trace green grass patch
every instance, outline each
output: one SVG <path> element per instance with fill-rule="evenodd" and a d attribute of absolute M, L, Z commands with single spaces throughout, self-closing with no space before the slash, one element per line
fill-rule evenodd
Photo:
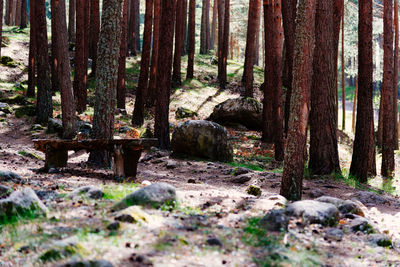
<path fill-rule="evenodd" d="M 232 162 L 227 164 L 233 167 L 240 167 L 249 169 L 255 171 L 263 171 L 266 169 L 264 168 L 259 166 L 251 163 L 237 162 Z"/>
<path fill-rule="evenodd" d="M 122 183 L 124 184 L 111 185 L 107 185 L 103 187 L 104 197 L 104 199 L 115 200 L 119 200 L 138 189 L 139 185 L 141 184 L 133 183 Z"/>

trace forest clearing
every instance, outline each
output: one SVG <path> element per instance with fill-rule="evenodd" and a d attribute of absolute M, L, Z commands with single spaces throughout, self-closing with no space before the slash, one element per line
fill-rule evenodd
<path fill-rule="evenodd" d="M 0 106 L 0 266 L 360 266 L 400 266 L 400 151 L 398 147 L 398 65 L 398 1 L 360 0 L 267 0 L 145 0 L 0 0 L 1 15 Z"/>

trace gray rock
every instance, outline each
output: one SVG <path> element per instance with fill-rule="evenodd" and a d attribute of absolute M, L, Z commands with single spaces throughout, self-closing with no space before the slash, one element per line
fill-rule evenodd
<path fill-rule="evenodd" d="M 53 133 L 62 134 L 63 132 L 63 130 L 62 121 L 58 119 L 53 118 L 49 118 L 48 121 L 48 131 L 49 133 Z"/>
<path fill-rule="evenodd" d="M 13 190 L 11 190 L 13 189 L 7 186 L 1 185 L 0 186 L 0 199 L 6 197 L 8 197 Z"/>
<path fill-rule="evenodd" d="M 246 189 L 246 193 L 251 194 L 249 195 L 257 196 L 257 197 L 261 196 L 262 192 L 261 188 L 257 186 L 253 185 L 251 185 Z"/>
<path fill-rule="evenodd" d="M 37 191 L 35 190 L 36 195 L 40 198 L 39 199 L 47 201 L 52 201 L 56 199 L 61 198 L 62 196 L 54 191 L 48 190 L 41 190 Z"/>
<path fill-rule="evenodd" d="M 272 210 L 267 213 L 260 221 L 260 225 L 268 231 L 286 231 L 288 226 L 289 219 L 285 212 L 285 210 L 281 209 L 279 210 Z"/>
<path fill-rule="evenodd" d="M 73 198 L 81 196 L 85 196 L 92 199 L 99 199 L 103 198 L 104 194 L 104 192 L 99 188 L 95 186 L 83 186 L 76 189 L 68 195 L 69 198 Z"/>
<path fill-rule="evenodd" d="M 361 216 L 365 216 L 362 210 L 362 207 L 355 202 L 350 200 L 343 200 L 338 198 L 327 196 L 323 196 L 316 199 L 315 200 L 320 202 L 329 203 L 330 203 L 336 206 L 342 214 L 349 214 L 347 213 L 356 214 Z"/>
<path fill-rule="evenodd" d="M 0 181 L 5 182 L 6 182 L 10 181 L 16 183 L 25 183 L 25 180 L 22 178 L 17 174 L 13 172 L 5 170 L 0 170 Z"/>
<path fill-rule="evenodd" d="M 233 177 L 230 181 L 233 183 L 242 184 L 243 184 L 251 180 L 252 178 L 252 174 L 243 174 L 241 175 Z"/>
<path fill-rule="evenodd" d="M 71 261 L 64 264 L 58 265 L 58 267 L 113 267 L 113 266 L 110 262 L 103 260 L 77 260 L 75 261 Z"/>
<path fill-rule="evenodd" d="M 250 170 L 246 168 L 238 167 L 239 168 L 234 168 L 231 173 L 232 175 L 237 176 L 244 174 L 246 174 L 250 172 Z"/>
<path fill-rule="evenodd" d="M 303 224 L 311 224 L 316 223 L 324 225 L 333 225 L 339 221 L 339 211 L 334 205 L 329 203 L 325 203 L 313 200 L 304 200 L 302 201 L 298 201 L 288 205 L 286 209 L 286 213 L 291 216 L 299 217 L 303 219 Z"/>
<path fill-rule="evenodd" d="M 246 127 L 251 130 L 262 130 L 262 105 L 256 100 L 252 98 L 240 97 L 241 98 L 231 99 L 227 100 L 217 105 L 214 109 L 212 114 L 210 115 L 209 120 L 219 123 L 227 125 L 240 124 Z"/>
<path fill-rule="evenodd" d="M 107 227 L 107 230 L 112 231 L 116 231 L 120 229 L 120 222 L 117 221 L 115 222 L 110 223 Z"/>
<path fill-rule="evenodd" d="M 391 247 L 392 245 L 392 240 L 388 236 L 381 234 L 372 234 L 368 236 L 368 241 L 377 246 L 384 247 Z"/>
<path fill-rule="evenodd" d="M 0 117 L 6 117 L 6 113 L 5 113 L 2 111 L 0 111 Z"/>
<path fill-rule="evenodd" d="M 373 230 L 373 228 L 369 220 L 363 217 L 359 216 L 355 216 L 353 220 L 350 222 L 349 227 L 351 231 L 356 232 L 360 232 L 358 231 L 365 232 L 369 232 Z"/>
<path fill-rule="evenodd" d="M 174 169 L 178 166 L 177 162 L 172 160 L 168 160 L 166 166 L 167 169 Z"/>
<path fill-rule="evenodd" d="M 0 111 L 4 112 L 6 114 L 11 114 L 13 111 L 11 107 L 6 103 L 4 103 L 0 102 Z"/>
<path fill-rule="evenodd" d="M 31 126 L 30 130 L 33 131 L 40 131 L 44 130 L 44 127 L 40 124 L 35 124 Z"/>
<path fill-rule="evenodd" d="M 175 205 L 176 197 L 176 191 L 174 187 L 168 184 L 164 183 L 156 183 L 137 190 L 130 194 L 120 201 L 114 205 L 113 210 L 116 211 L 121 210 L 134 205 L 148 206 L 157 208 L 165 204 L 168 205 Z"/>
<path fill-rule="evenodd" d="M 309 196 L 312 198 L 316 198 L 320 197 L 324 195 L 324 192 L 322 190 L 318 189 L 314 189 L 309 192 Z"/>
<path fill-rule="evenodd" d="M 115 217 L 115 219 L 116 221 L 128 223 L 134 223 L 136 222 L 135 218 L 128 214 L 122 214 Z"/>
<path fill-rule="evenodd" d="M 360 191 L 352 195 L 352 197 L 358 200 L 365 205 L 380 205 L 389 203 L 389 201 L 384 197 L 377 194 L 373 192 L 365 191 Z"/>
<path fill-rule="evenodd" d="M 336 228 L 329 228 L 324 231 L 324 238 L 329 240 L 340 241 L 342 240 L 343 234 L 344 236 L 343 230 Z"/>
<path fill-rule="evenodd" d="M 206 241 L 206 244 L 210 246 L 217 246 L 222 247 L 223 245 L 221 241 L 218 238 L 212 237 L 210 239 L 209 237 Z"/>
<path fill-rule="evenodd" d="M 47 210 L 46 206 L 44 205 L 32 189 L 26 188 L 19 191 L 15 191 L 8 197 L 4 199 L 0 200 L 0 223 L 2 223 L 20 218 L 32 217 L 36 217 L 41 216 L 46 214 Z"/>
<path fill-rule="evenodd" d="M 228 139 L 228 134 L 225 128 L 213 122 L 200 120 L 190 120 L 180 124 L 173 131 L 171 144 L 173 152 L 177 154 L 183 154 L 201 157 L 224 162 L 229 162 L 233 161 L 233 149 Z"/>
<path fill-rule="evenodd" d="M 176 120 L 177 119 L 191 118 L 197 116 L 199 115 L 195 112 L 189 109 L 181 107 L 178 107 L 175 113 Z"/>

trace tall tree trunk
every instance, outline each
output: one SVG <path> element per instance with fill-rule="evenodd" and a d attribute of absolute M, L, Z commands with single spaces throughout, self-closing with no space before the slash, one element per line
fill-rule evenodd
<path fill-rule="evenodd" d="M 259 17 L 258 24 L 256 28 L 257 30 L 256 29 L 255 46 L 255 52 L 253 65 L 258 66 L 259 66 L 259 58 L 260 52 L 259 54 L 260 34 L 260 14 L 257 16 Z M 240 57 L 239 53 L 238 55 L 238 59 Z"/>
<path fill-rule="evenodd" d="M 290 112 L 290 104 L 292 91 L 293 71 L 294 44 L 295 42 L 295 28 L 296 12 L 297 0 L 287 0 L 282 2 L 282 11 L 283 23 L 285 39 L 285 60 L 287 68 L 287 77 L 283 79 L 283 84 L 286 88 L 285 109 L 284 117 L 285 133 L 288 134 L 288 127 Z"/>
<path fill-rule="evenodd" d="M 393 80 L 394 98 L 393 104 L 394 122 L 394 137 L 393 135 L 394 143 L 394 149 L 397 150 L 399 149 L 398 136 L 398 125 L 397 121 L 398 105 L 398 89 L 397 91 L 398 85 L 398 80 L 399 62 L 399 58 L 398 54 L 399 50 L 399 37 L 398 4 L 398 0 L 394 0 L 394 22 L 395 36 L 395 40 L 394 45 L 395 43 L 394 62 L 394 76 Z"/>
<path fill-rule="evenodd" d="M 213 5 L 212 25 L 211 29 L 210 44 L 210 49 L 213 50 L 215 49 L 216 36 L 217 26 L 217 12 L 218 0 L 214 0 Z M 190 16 L 189 17 L 190 19 Z"/>
<path fill-rule="evenodd" d="M 372 40 L 372 0 L 359 0 L 359 17 L 358 40 L 358 46 L 359 56 L 358 63 L 358 72 L 359 80 L 358 89 L 356 131 L 353 149 L 352 161 L 350 169 L 350 174 L 356 177 L 361 182 L 367 182 L 368 176 L 373 166 L 375 155 L 375 147 L 373 135 L 373 108 L 372 103 L 373 81 Z"/>
<path fill-rule="evenodd" d="M 394 133 L 394 125 L 393 96 L 394 91 L 393 86 L 394 73 L 393 72 L 394 65 L 393 58 L 394 57 L 393 50 L 393 1 L 389 0 L 384 0 L 384 18 L 383 16 L 384 23 L 384 66 L 382 90 L 383 123 L 382 140 L 382 160 L 381 175 L 385 177 L 391 177 L 393 174 L 395 166 L 394 159 L 394 139 L 393 141 Z"/>
<path fill-rule="evenodd" d="M 342 51 L 341 55 L 341 59 L 342 71 L 341 70 L 342 78 L 342 83 L 341 81 L 342 87 L 342 130 L 345 131 L 346 125 L 346 104 L 345 85 L 345 68 L 344 45 L 344 7 L 342 10 L 342 19 L 341 26 L 342 24 L 341 37 Z"/>
<path fill-rule="evenodd" d="M 225 4 L 225 0 L 218 0 L 218 78 L 219 82 L 221 80 L 221 76 L 223 64 L 222 53 L 223 49 L 224 35 L 224 13 L 225 9 L 224 8 Z"/>
<path fill-rule="evenodd" d="M 73 85 L 76 102 L 76 108 L 79 114 L 86 110 L 87 99 L 86 78 L 87 73 L 87 69 L 85 69 L 85 0 L 76 0 L 76 35 L 75 58 L 75 70 L 74 81 Z"/>
<path fill-rule="evenodd" d="M 159 48 L 160 24 L 160 22 L 161 0 L 154 0 L 154 16 L 153 39 L 152 56 L 151 60 L 150 75 L 149 85 L 148 89 L 147 106 L 153 106 L 156 97 L 157 71 L 158 60 Z"/>
<path fill-rule="evenodd" d="M 249 4 L 248 21 L 247 35 L 246 44 L 245 58 L 244 69 L 243 75 L 242 82 L 245 88 L 245 97 L 253 97 L 253 79 L 254 81 L 253 72 L 253 64 L 255 59 L 256 47 L 258 48 L 258 45 L 256 45 L 256 40 L 257 40 L 256 36 L 258 31 L 257 27 L 259 27 L 260 15 L 260 8 L 261 4 L 260 0 L 250 0 Z"/>
<path fill-rule="evenodd" d="M 28 88 L 26 94 L 26 96 L 30 97 L 34 97 L 35 95 L 36 77 L 36 49 L 37 51 L 36 44 L 36 16 L 35 5 L 32 0 L 30 3 L 30 38 L 29 47 L 28 78 Z"/>
<path fill-rule="evenodd" d="M 136 30 L 135 28 L 136 36 L 136 51 L 139 52 L 141 51 L 140 33 L 140 0 L 136 1 L 133 3 L 136 5 L 135 10 L 136 14 L 135 16 L 136 20 L 135 24 Z"/>
<path fill-rule="evenodd" d="M 56 4 L 58 7 L 59 3 L 55 1 L 57 0 L 51 0 L 51 14 L 52 12 L 51 21 L 51 78 L 52 92 L 56 92 L 56 91 L 60 90 L 59 77 L 58 78 L 59 70 L 58 66 L 59 62 L 59 57 L 58 59 L 59 54 L 57 51 L 57 35 L 56 31 L 59 30 L 56 26 L 56 19 L 62 19 L 58 17 L 57 17 L 56 10 Z M 56 14 L 55 16 L 52 15 Z"/>
<path fill-rule="evenodd" d="M 356 113 L 357 100 L 358 90 L 358 75 L 357 77 L 355 91 L 353 103 L 352 120 L 352 132 L 355 133 L 355 129 Z"/>
<path fill-rule="evenodd" d="M 99 0 L 93 0 L 91 1 L 90 12 L 90 28 L 89 49 L 89 56 L 92 60 L 92 67 L 91 76 L 95 77 L 96 75 L 97 61 L 97 53 L 99 37 L 100 27 L 100 13 Z"/>
<path fill-rule="evenodd" d="M 183 34 L 182 39 L 183 39 L 182 50 L 182 56 L 185 56 L 187 52 L 187 34 L 188 28 L 187 30 L 188 12 L 188 0 L 183 0 L 183 26 L 182 30 Z"/>
<path fill-rule="evenodd" d="M 0 59 L 1 57 L 1 50 L 2 38 L 3 22 L 4 7 L 3 0 L 0 0 L 0 11 L 1 9 L 0 16 Z"/>
<path fill-rule="evenodd" d="M 302 196 L 302 184 L 304 172 L 304 165 L 305 161 L 304 157 L 306 146 L 308 119 L 309 112 L 310 90 L 312 85 L 313 67 L 313 57 L 315 25 L 315 0 L 299 0 L 298 12 L 296 23 L 296 32 L 293 63 L 293 77 L 290 120 L 289 121 L 287 144 L 285 151 L 285 156 L 283 173 L 280 194 L 290 200 L 299 200 Z"/>
<path fill-rule="evenodd" d="M 59 0 L 55 1 L 52 1 L 52 18 L 54 17 L 55 36 L 57 40 L 55 49 L 56 55 L 54 57 L 58 59 L 59 87 L 61 94 L 62 121 L 63 127 L 63 138 L 72 139 L 76 134 L 77 129 L 76 125 L 74 97 L 72 88 L 71 75 L 71 71 L 69 59 L 68 42 L 68 35 L 66 21 L 66 13 L 65 0 Z"/>
<path fill-rule="evenodd" d="M 5 19 L 5 24 L 9 26 L 10 24 L 10 5 L 12 0 L 6 0 L 5 12 L 5 16 L 4 21 Z"/>
<path fill-rule="evenodd" d="M 21 13 L 20 17 L 21 15 L 20 25 L 20 29 L 25 29 L 27 26 L 27 0 L 22 0 L 21 3 Z"/>
<path fill-rule="evenodd" d="M 90 17 L 91 1 L 85 1 L 85 15 L 84 26 L 85 24 L 84 31 L 85 29 L 84 36 L 84 58 L 85 78 L 85 87 L 87 90 L 87 83 L 88 67 L 89 61 L 88 63 L 89 55 L 89 46 L 90 26 Z"/>
<path fill-rule="evenodd" d="M 52 101 L 51 91 L 50 74 L 50 67 L 49 62 L 47 29 L 46 14 L 45 0 L 36 0 L 35 3 L 36 24 L 37 28 L 36 34 L 37 54 L 37 66 L 38 76 L 37 83 L 38 87 L 37 98 L 36 112 L 37 116 L 36 119 L 37 123 L 47 123 L 48 119 L 52 117 L 53 110 Z"/>
<path fill-rule="evenodd" d="M 21 10 L 22 0 L 16 0 L 15 22 L 15 25 L 19 26 L 21 22 Z"/>
<path fill-rule="evenodd" d="M 68 41 L 72 43 L 75 42 L 75 33 L 76 7 L 76 0 L 69 0 L 69 8 L 68 27 Z"/>
<path fill-rule="evenodd" d="M 334 3 L 334 14 L 333 18 L 334 24 L 334 38 L 335 60 L 334 65 L 335 73 L 335 115 L 337 122 L 339 113 L 338 108 L 338 73 L 339 49 L 339 43 L 341 26 L 342 14 L 344 11 L 344 0 L 335 0 Z"/>
<path fill-rule="evenodd" d="M 223 35 L 222 56 L 222 62 L 220 80 L 220 86 L 221 88 L 225 89 L 227 82 L 227 65 L 228 53 L 229 45 L 230 25 L 230 0 L 225 0 L 224 2 L 225 6 L 224 17 L 224 22 L 223 27 L 224 25 Z"/>
<path fill-rule="evenodd" d="M 209 22 L 209 10 L 210 0 L 203 0 L 202 3 L 202 7 L 201 26 L 200 45 L 200 54 L 207 54 L 209 49 Z M 179 3 L 181 1 L 178 1 L 178 5 Z"/>
<path fill-rule="evenodd" d="M 313 63 L 313 82 L 311 92 L 310 132 L 310 154 L 309 167 L 313 174 L 322 175 L 327 175 L 336 172 L 340 172 L 339 159 L 337 141 L 337 122 L 335 116 L 335 74 L 334 63 L 335 59 L 333 26 L 333 2 L 330 0 L 317 0 L 315 20 L 315 45 Z"/>
<path fill-rule="evenodd" d="M 98 50 L 98 60 L 96 76 L 96 87 L 94 113 L 92 138 L 97 139 L 113 139 L 114 125 L 114 119 L 116 92 L 116 88 L 118 72 L 118 61 L 120 53 L 121 29 L 121 12 L 122 0 L 103 0 L 103 5 Z M 90 153 L 89 161 L 100 166 L 110 166 L 110 155 L 104 151 L 96 151 Z"/>
<path fill-rule="evenodd" d="M 189 22 L 188 41 L 188 56 L 187 75 L 187 79 L 193 79 L 194 77 L 194 63 L 195 43 L 195 21 L 196 1 L 194 0 L 190 0 L 189 5 Z"/>
<path fill-rule="evenodd" d="M 123 0 L 123 11 L 121 27 L 121 42 L 120 49 L 119 66 L 118 70 L 117 91 L 117 108 L 121 109 L 125 109 L 126 95 L 126 66 L 127 44 L 127 30 L 128 8 L 128 0 Z M 147 5 L 147 0 L 146 3 Z M 143 62 L 143 57 L 142 60 Z"/>
<path fill-rule="evenodd" d="M 141 126 L 144 121 L 144 106 L 146 98 L 147 92 L 149 72 L 150 61 L 151 43 L 152 30 L 153 12 L 153 0 L 146 0 L 145 22 L 145 26 L 143 38 L 143 49 L 142 53 L 141 62 L 140 72 L 138 86 L 137 90 L 134 110 L 132 118 L 132 124 L 134 125 Z"/>
<path fill-rule="evenodd" d="M 174 25 L 174 19 L 170 19 L 174 17 L 174 5 L 173 1 L 162 1 L 161 11 L 160 32 L 161 33 L 160 38 L 159 50 L 158 67 L 157 80 L 158 96 L 156 100 L 155 129 L 155 136 L 159 141 L 159 147 L 162 149 L 170 149 L 169 116 L 169 106 L 171 86 L 172 49 L 173 47 Z"/>
<path fill-rule="evenodd" d="M 136 56 L 138 51 L 137 46 L 137 38 L 139 38 L 139 34 L 137 31 L 137 25 L 139 21 L 138 15 L 139 13 L 138 7 L 139 5 L 139 0 L 131 0 L 131 6 L 128 31 L 129 32 L 128 39 L 128 43 L 129 51 L 130 49 L 132 55 Z"/>
<path fill-rule="evenodd" d="M 181 60 L 183 41 L 183 1 L 181 0 L 177 2 L 176 8 L 175 39 L 175 48 L 173 64 L 172 85 L 173 88 L 179 87 L 182 84 L 181 79 Z"/>

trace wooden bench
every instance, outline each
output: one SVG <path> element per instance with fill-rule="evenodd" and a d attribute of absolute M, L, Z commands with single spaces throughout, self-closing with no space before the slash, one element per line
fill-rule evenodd
<path fill-rule="evenodd" d="M 67 166 L 68 156 L 68 151 L 71 150 L 77 151 L 81 150 L 92 151 L 100 151 L 105 150 L 111 152 L 114 157 L 114 172 L 117 177 L 136 177 L 137 166 L 142 150 L 158 145 L 158 139 L 126 139 L 104 140 L 97 139 L 75 140 L 65 140 L 37 139 L 33 140 L 34 148 L 45 153 L 45 167 L 47 170 L 51 168 L 61 168 Z"/>

